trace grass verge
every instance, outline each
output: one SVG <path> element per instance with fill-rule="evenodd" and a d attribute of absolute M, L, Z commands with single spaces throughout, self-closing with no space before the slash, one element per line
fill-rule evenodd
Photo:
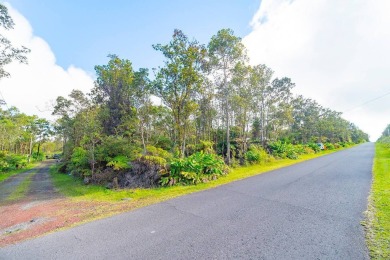
<path fill-rule="evenodd" d="M 367 235 L 367 243 L 370 253 L 371 259 L 390 259 L 390 174 L 390 148 L 389 144 L 376 143 L 376 148 L 373 169 L 373 180 L 367 214 L 367 219 L 365 223 Z"/>
<path fill-rule="evenodd" d="M 21 169 L 13 170 L 9 172 L 2 173 L 1 171 L 0 175 L 0 183 L 4 181 L 13 176 L 18 174 L 29 170 L 36 167 L 39 163 L 31 163 L 25 168 Z"/>

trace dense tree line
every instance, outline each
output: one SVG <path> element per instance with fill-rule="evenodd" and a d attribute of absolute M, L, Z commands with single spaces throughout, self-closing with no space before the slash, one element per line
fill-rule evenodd
<path fill-rule="evenodd" d="M 388 125 L 387 126 L 382 133 L 382 134 L 378 140 L 376 141 L 380 143 L 385 143 L 390 144 L 390 124 Z"/>
<path fill-rule="evenodd" d="M 68 97 L 58 97 L 53 112 L 58 118 L 55 128 L 63 141 L 63 169 L 97 182 L 105 178 L 111 178 L 116 185 L 118 175 L 122 175 L 119 181 L 135 182 L 147 173 L 152 186 L 162 176 L 164 184 L 173 184 L 188 179 L 197 182 L 226 173 L 221 157 L 227 165 L 245 164 L 260 157 L 265 158 L 276 148 L 284 150 L 279 154 L 289 154 L 287 147 L 300 144 L 300 151 L 316 151 L 316 142 L 329 143 L 330 148 L 335 143 L 346 144 L 352 142 L 357 143 L 369 140 L 368 136 L 351 123 L 341 117 L 341 113 L 323 107 L 313 100 L 291 94 L 295 85 L 290 78 L 276 78 L 272 70 L 264 64 L 249 66 L 245 48 L 241 40 L 229 29 L 223 29 L 213 36 L 207 46 L 189 37 L 179 30 L 175 30 L 170 43 L 153 45 L 154 49 L 163 55 L 165 64 L 152 70 L 152 76 L 147 68 L 135 70 L 129 60 L 110 54 L 108 64 L 95 67 L 97 78 L 91 93 L 85 94 L 75 89 Z M 151 100 L 156 96 L 162 104 Z M 199 173 L 196 178 L 192 175 L 195 171 Z M 218 169 L 210 176 L 211 169 Z"/>
<path fill-rule="evenodd" d="M 13 107 L 4 110 L 0 108 L 0 172 L 11 170 L 17 168 L 21 168 L 27 165 L 27 163 L 33 160 L 42 160 L 44 157 L 44 153 L 52 153 L 59 149 L 60 149 L 60 144 L 53 142 L 49 138 L 53 133 L 50 123 L 45 119 L 39 118 L 36 116 L 30 116 L 20 112 L 17 108 Z"/>

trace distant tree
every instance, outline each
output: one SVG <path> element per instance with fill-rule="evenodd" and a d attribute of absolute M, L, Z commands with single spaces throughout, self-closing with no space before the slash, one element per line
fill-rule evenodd
<path fill-rule="evenodd" d="M 15 60 L 21 63 L 27 63 L 27 58 L 25 55 L 31 51 L 23 46 L 20 48 L 14 48 L 10 41 L 0 33 L 0 79 L 4 77 L 9 77 L 10 75 L 4 68 L 4 66 L 10 63 Z M 0 26 L 6 30 L 13 29 L 14 23 L 11 17 L 9 16 L 7 7 L 0 3 Z"/>

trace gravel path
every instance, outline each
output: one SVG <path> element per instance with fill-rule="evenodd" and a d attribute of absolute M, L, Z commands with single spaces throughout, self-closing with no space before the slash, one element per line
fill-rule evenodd
<path fill-rule="evenodd" d="M 19 201 L 34 200 L 49 200 L 54 199 L 59 197 L 58 193 L 55 190 L 50 178 L 49 171 L 50 166 L 55 162 L 53 160 L 49 160 L 41 163 L 38 167 L 33 169 L 13 176 L 1 183 L 0 184 L 0 205 L 15 203 Z M 22 182 L 28 178 L 31 178 L 31 183 L 29 189 L 26 193 L 26 196 L 20 198 L 16 201 L 9 201 L 9 197 Z"/>

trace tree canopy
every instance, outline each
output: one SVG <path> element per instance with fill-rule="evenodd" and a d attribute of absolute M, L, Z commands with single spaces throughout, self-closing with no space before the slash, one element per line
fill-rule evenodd
<path fill-rule="evenodd" d="M 4 35 L 0 33 L 0 79 L 4 77 L 8 77 L 11 75 L 5 70 L 4 66 L 10 63 L 15 60 L 21 63 L 27 63 L 27 59 L 26 54 L 30 52 L 30 50 L 24 46 L 17 48 L 12 45 L 11 41 L 7 39 Z M 13 19 L 9 16 L 7 7 L 0 3 L 0 27 L 4 28 L 5 30 L 9 30 L 14 28 L 14 24 Z"/>

